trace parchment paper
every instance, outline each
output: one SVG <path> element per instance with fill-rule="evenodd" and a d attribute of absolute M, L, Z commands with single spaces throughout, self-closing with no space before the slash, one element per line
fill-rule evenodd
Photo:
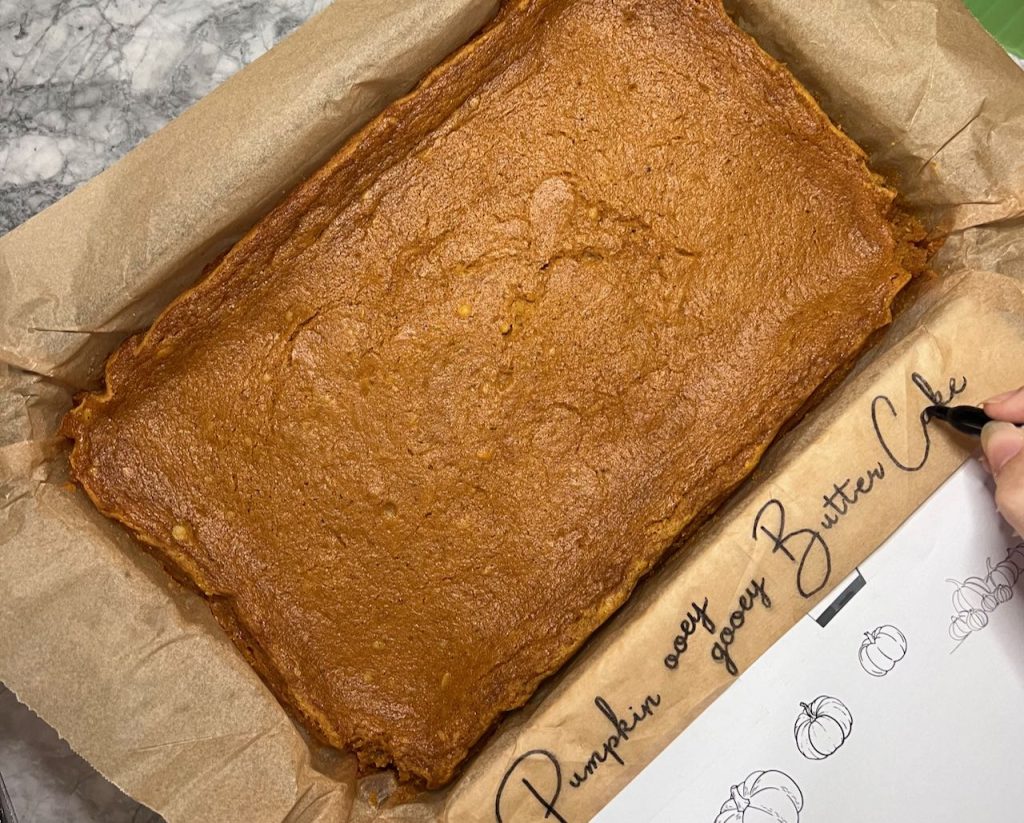
<path fill-rule="evenodd" d="M 2 238 L 0 255 L 0 357 L 10 363 L 80 385 L 96 379 L 98 364 L 128 333 L 146 328 L 162 307 L 199 276 L 204 266 L 225 250 L 299 181 L 321 165 L 354 131 L 475 32 L 497 9 L 497 0 L 338 0 L 96 178 Z"/>
<path fill-rule="evenodd" d="M 352 130 L 481 25 L 494 8 L 492 0 L 336 0 L 336 4 L 93 181 L 0 240 L 0 359 L 0 454 L 0 678 L 111 780 L 173 822 L 180 821 L 325 821 L 393 819 L 507 820 L 584 819 L 602 805 L 734 678 L 710 653 L 717 636 L 700 627 L 674 670 L 664 664 L 692 602 L 706 598 L 718 632 L 746 586 L 763 578 L 773 606 L 753 605 L 728 652 L 739 672 L 825 593 L 801 596 L 787 555 L 764 534 L 753 541 L 752 516 L 769 499 L 781 501 L 792 528 L 813 527 L 832 486 L 888 459 L 870 416 L 874 398 L 881 396 L 885 443 L 908 463 L 922 435 L 916 413 L 926 401 L 914 372 L 948 396 L 950 378 L 968 382 L 958 399 L 970 402 L 1024 380 L 1024 305 L 1015 276 L 1024 272 L 1024 76 L 954 0 L 852 0 L 824 4 L 810 0 L 738 0 L 730 6 L 769 51 L 785 60 L 839 122 L 869 150 L 873 167 L 891 176 L 935 232 L 953 231 L 938 262 L 944 278 L 927 290 L 833 397 L 772 449 L 757 477 L 699 538 L 658 571 L 627 606 L 529 706 L 510 717 L 449 791 L 409 798 L 386 774 L 357 780 L 349 756 L 312 749 L 217 628 L 203 603 L 176 585 L 66 483 L 63 445 L 52 435 L 75 387 L 97 384 L 102 357 L 129 332 L 140 328 L 297 180 L 321 162 Z M 935 432 L 926 462 L 917 472 L 894 468 L 828 535 L 833 583 L 884 539 L 966 455 L 965 444 Z M 498 798 L 502 780 L 522 754 L 544 749 L 560 764 L 563 786 L 555 802 L 552 761 L 536 753 L 521 761 Z M 622 765 L 608 753 L 586 774 L 587 761 L 615 734 Z M 628 725 L 644 714 L 625 735 L 594 701 L 598 697 Z M 523 778 L 555 809 L 541 806 Z"/>
<path fill-rule="evenodd" d="M 902 323 L 904 334 L 778 445 L 760 469 L 760 479 L 718 516 L 703 537 L 675 557 L 636 594 L 628 606 L 588 646 L 545 699 L 531 703 L 529 718 L 509 725 L 473 763 L 462 782 L 438 804 L 450 821 L 494 820 L 497 807 L 505 821 L 539 820 L 550 807 L 570 822 L 589 819 L 774 642 L 874 550 L 961 464 L 973 444 L 938 427 L 923 428 L 920 414 L 931 402 L 924 386 L 956 402 L 977 403 L 1007 386 L 1024 384 L 1024 295 L 1017 280 L 975 271 L 950 281 L 923 298 L 923 305 Z M 527 779 L 552 806 L 544 807 L 522 781 Z M 699 605 L 710 622 L 692 620 Z M 680 653 L 676 638 L 686 637 L 685 650 Z"/>

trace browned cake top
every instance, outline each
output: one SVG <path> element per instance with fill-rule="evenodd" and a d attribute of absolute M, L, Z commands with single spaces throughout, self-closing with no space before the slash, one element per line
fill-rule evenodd
<path fill-rule="evenodd" d="M 908 245 L 890 218 L 892 195 L 870 175 L 858 150 L 834 129 L 792 78 L 729 21 L 717 0 L 579 0 L 567 3 L 524 2 L 383 115 L 235 247 L 203 283 L 177 300 L 143 338 L 130 341 L 109 362 L 106 393 L 89 395 L 66 419 L 75 474 L 103 512 L 125 522 L 208 595 L 221 621 L 278 695 L 328 741 L 435 786 L 445 782 L 501 712 L 520 705 L 622 601 L 680 531 L 708 512 L 752 467 L 781 424 L 889 318 L 889 302 L 907 280 Z"/>

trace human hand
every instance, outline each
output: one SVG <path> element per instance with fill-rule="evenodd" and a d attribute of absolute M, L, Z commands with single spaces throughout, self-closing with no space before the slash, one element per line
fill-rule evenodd
<path fill-rule="evenodd" d="M 1024 387 L 992 398 L 984 403 L 984 411 L 997 422 L 987 423 L 982 432 L 981 442 L 987 464 L 996 481 L 996 501 L 998 509 L 1018 534 L 1024 534 L 1024 430 L 1015 425 L 1024 423 Z"/>

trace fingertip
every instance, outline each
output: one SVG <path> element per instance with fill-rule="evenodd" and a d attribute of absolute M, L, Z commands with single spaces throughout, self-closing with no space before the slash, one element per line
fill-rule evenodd
<path fill-rule="evenodd" d="M 984 401 L 982 405 L 987 414 L 997 420 L 1008 420 L 1014 422 L 1024 422 L 1024 387 L 1018 389 L 998 394 Z"/>
<path fill-rule="evenodd" d="M 998 476 L 1007 463 L 1019 455 L 1024 448 L 1024 432 L 1014 424 L 1002 421 L 995 421 L 985 425 L 982 431 L 981 443 L 985 458 L 994 475 Z"/>
<path fill-rule="evenodd" d="M 1024 386 L 1023 388 L 1003 392 L 993 396 L 983 401 L 983 405 L 994 404 L 1000 403 L 1024 391 Z"/>

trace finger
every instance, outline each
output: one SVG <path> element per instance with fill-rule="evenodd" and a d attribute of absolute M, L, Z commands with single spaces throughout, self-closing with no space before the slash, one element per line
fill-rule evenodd
<path fill-rule="evenodd" d="M 1024 455 L 1019 454 L 1005 466 L 1002 474 L 997 477 L 995 499 L 998 510 L 1018 534 L 1024 535 Z"/>
<path fill-rule="evenodd" d="M 1024 534 L 1024 431 L 1009 423 L 995 422 L 985 426 L 982 435 L 982 446 L 996 480 L 996 502 L 998 509 L 1018 533 Z"/>
<path fill-rule="evenodd" d="M 988 400 L 983 404 L 985 412 L 994 419 L 1020 423 L 1024 423 L 1024 388 L 998 395 Z"/>
<path fill-rule="evenodd" d="M 1024 430 L 1009 422 L 998 421 L 987 423 L 982 430 L 981 443 L 984 455 L 994 476 L 998 478 L 1005 465 L 1019 454 L 1024 448 Z"/>

